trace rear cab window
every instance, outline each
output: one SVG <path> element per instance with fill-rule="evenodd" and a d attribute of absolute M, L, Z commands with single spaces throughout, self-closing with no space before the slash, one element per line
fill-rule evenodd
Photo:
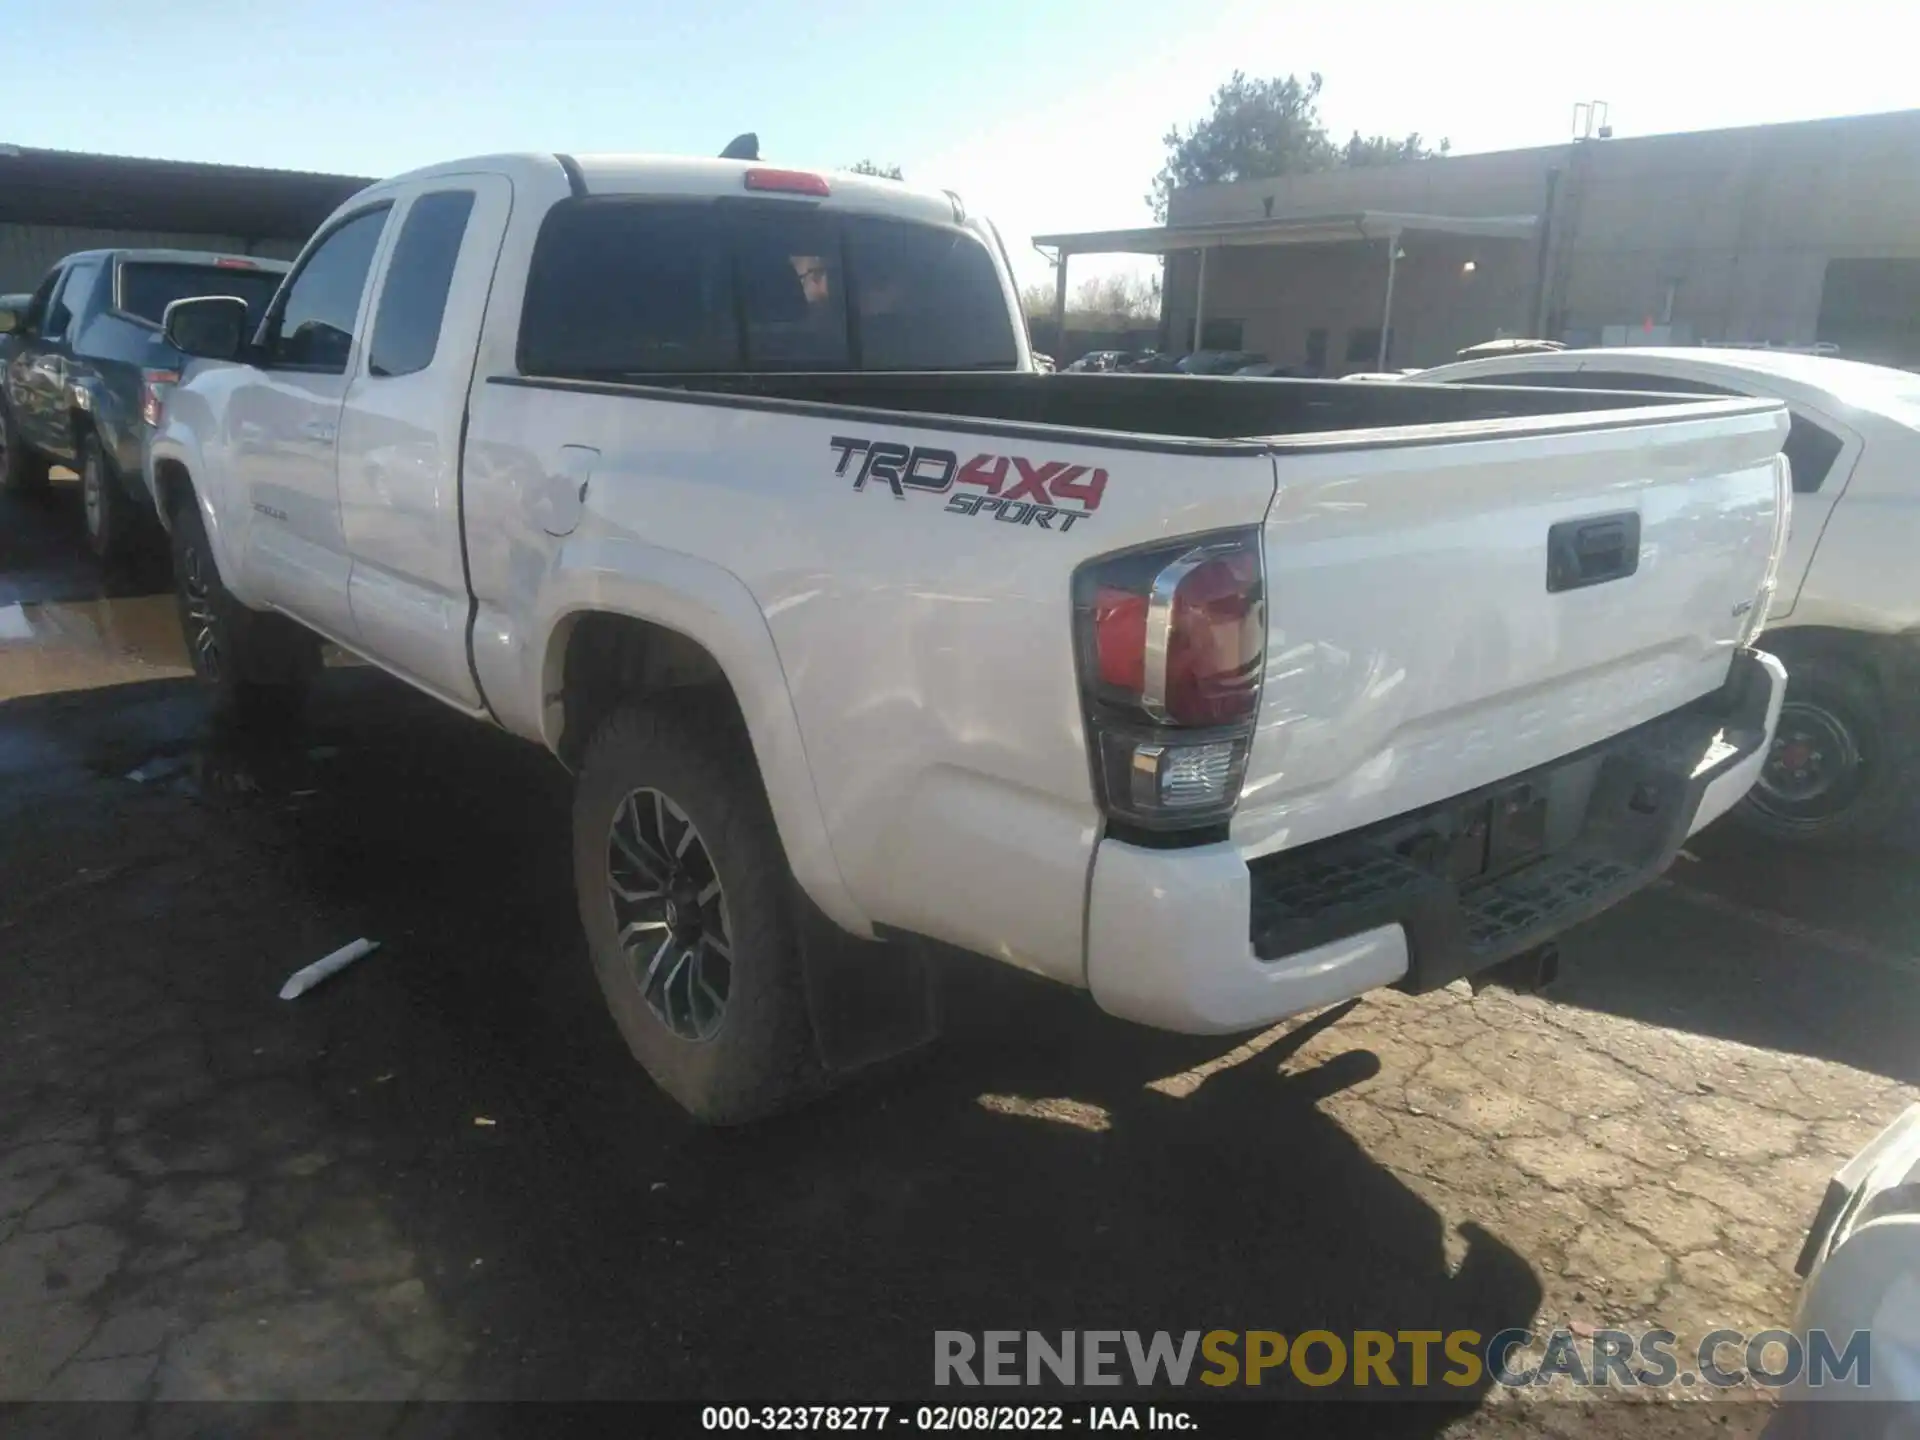
<path fill-rule="evenodd" d="M 590 197 L 560 202 L 545 219 L 531 262 L 519 344 L 521 373 L 615 378 L 648 374 L 789 371 L 1016 369 L 1020 359 L 1012 319 L 990 251 L 970 230 L 787 204 Z"/>
<path fill-rule="evenodd" d="M 126 259 L 119 264 L 117 310 L 156 325 L 162 324 L 166 307 L 177 300 L 228 295 L 242 300 L 247 305 L 249 325 L 257 325 L 282 280 L 281 273 L 237 262 L 226 264 Z"/>

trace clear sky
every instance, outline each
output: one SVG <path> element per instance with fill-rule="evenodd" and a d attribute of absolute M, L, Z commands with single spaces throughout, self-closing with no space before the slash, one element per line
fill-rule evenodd
<path fill-rule="evenodd" d="M 1911 0 L 1746 3 L 1522 0 L 1299 4 L 1284 0 L 814 0 L 442 0 L 177 0 L 157 5 L 125 0 L 8 1 L 1 7 L 12 66 L 0 143 L 377 175 L 464 155 L 506 150 L 716 152 L 738 131 L 757 130 L 767 159 L 837 167 L 865 158 L 901 165 L 911 180 L 953 189 L 998 220 L 1026 280 L 1048 273 L 1026 242 L 1032 233 L 1147 223 L 1145 196 L 1168 126 L 1202 117 L 1210 91 L 1237 67 L 1257 76 L 1317 70 L 1326 78 L 1321 107 L 1331 128 L 1448 136 L 1458 152 L 1554 143 L 1567 137 L 1575 100 L 1606 99 L 1618 136 L 1920 107 Z"/>

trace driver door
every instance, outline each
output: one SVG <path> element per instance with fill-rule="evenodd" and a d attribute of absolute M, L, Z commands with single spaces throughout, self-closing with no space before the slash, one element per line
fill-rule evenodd
<path fill-rule="evenodd" d="M 228 408 L 229 440 L 249 508 L 242 564 L 246 593 L 281 609 L 325 635 L 350 640 L 355 636 L 349 600 L 350 561 L 343 538 L 337 475 L 339 423 L 350 375 L 360 350 L 368 283 L 391 207 L 382 202 L 350 213 L 311 241 L 272 304 L 258 338 L 255 368 L 233 391 Z"/>
<path fill-rule="evenodd" d="M 13 344 L 5 372 L 6 399 L 18 436 L 36 452 L 49 455 L 57 439 L 55 417 L 64 418 L 59 392 L 64 378 L 61 357 L 46 337 L 50 318 L 57 318 L 56 297 L 67 279 L 63 266 L 57 266 L 46 275 L 36 289 Z"/>

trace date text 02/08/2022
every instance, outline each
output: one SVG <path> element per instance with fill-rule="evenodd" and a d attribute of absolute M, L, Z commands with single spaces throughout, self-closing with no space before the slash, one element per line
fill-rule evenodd
<path fill-rule="evenodd" d="M 1037 1405 L 1033 1406 L 937 1405 L 908 1406 L 850 1405 L 705 1406 L 701 1413 L 702 1430 L 753 1432 L 788 1431 L 882 1431 L 904 1429 L 919 1432 L 994 1432 L 1092 1430 L 1146 1430 L 1187 1433 L 1198 1428 L 1190 1412 L 1157 1406 L 1113 1405 Z"/>

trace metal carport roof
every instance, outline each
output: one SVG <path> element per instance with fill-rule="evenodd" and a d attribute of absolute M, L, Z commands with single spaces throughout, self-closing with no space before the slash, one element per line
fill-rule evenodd
<path fill-rule="evenodd" d="M 1392 238 L 1408 230 L 1494 238 L 1528 238 L 1536 231 L 1537 215 L 1469 217 L 1397 212 L 1361 211 L 1323 215 L 1272 219 L 1209 222 L 1132 229 L 1065 233 L 1032 237 L 1036 245 L 1055 248 L 1064 255 L 1104 253 L 1162 254 L 1176 251 L 1246 245 L 1263 246 Z"/>
<path fill-rule="evenodd" d="M 0 145 L 0 223 L 30 224 L 238 235 L 250 238 L 304 241 L 334 207 L 373 181 L 358 177 L 82 153 Z"/>

